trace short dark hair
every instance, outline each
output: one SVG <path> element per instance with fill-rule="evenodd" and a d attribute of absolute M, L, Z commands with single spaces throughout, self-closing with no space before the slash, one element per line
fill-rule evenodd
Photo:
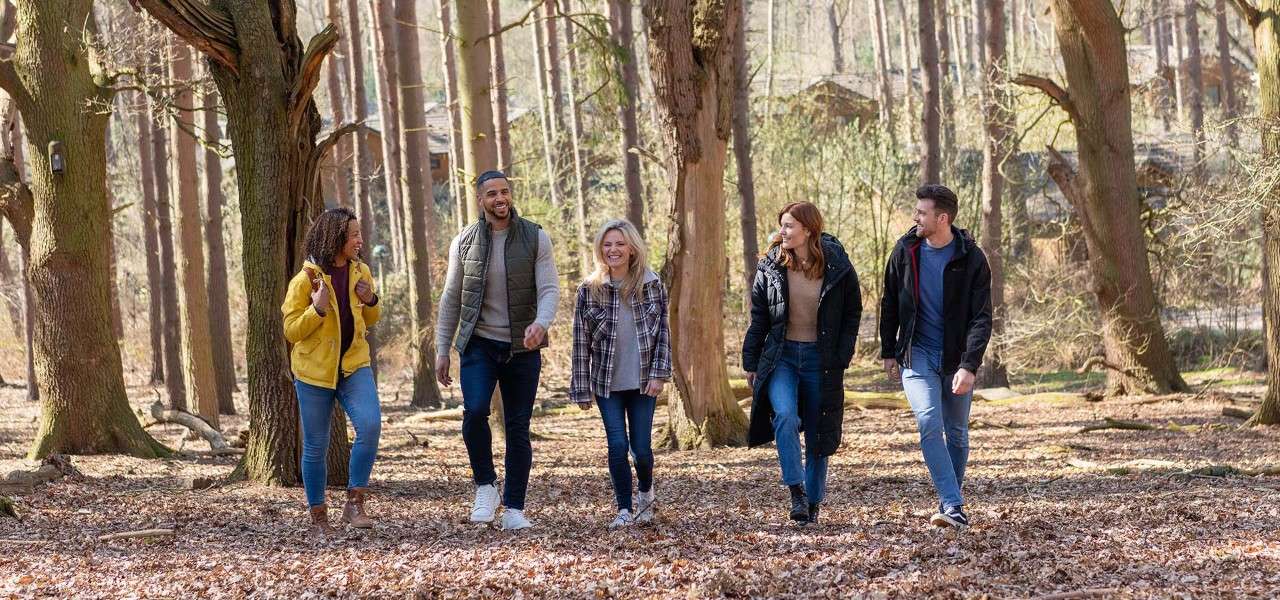
<path fill-rule="evenodd" d="M 509 179 L 503 172 L 496 170 L 489 170 L 479 175 L 476 180 L 476 186 L 477 190 L 481 189 L 484 183 L 493 179 Z"/>
<path fill-rule="evenodd" d="M 923 200 L 927 199 L 932 201 L 935 210 L 946 214 L 950 217 L 950 222 L 954 223 L 959 208 L 958 199 L 955 193 L 946 186 L 938 184 L 928 184 L 918 187 L 915 193 L 918 200 Z"/>

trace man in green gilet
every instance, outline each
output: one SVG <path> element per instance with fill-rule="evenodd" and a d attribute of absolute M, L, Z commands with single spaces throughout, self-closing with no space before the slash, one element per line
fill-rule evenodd
<path fill-rule="evenodd" d="M 471 522 L 490 523 L 495 519 L 498 502 L 497 476 L 493 462 L 489 421 L 491 397 L 496 384 L 501 389 L 506 443 L 503 529 L 524 529 L 532 526 L 523 513 L 532 456 L 529 427 L 542 364 L 540 350 L 547 346 L 547 332 L 553 321 L 560 296 L 550 236 L 538 225 L 519 216 L 512 204 L 510 181 L 499 171 L 488 171 L 478 176 L 476 185 L 483 217 L 465 228 L 451 241 L 446 282 L 440 301 L 436 335 L 436 375 L 442 385 L 450 386 L 450 347 L 456 348 L 461 358 L 460 381 L 464 401 L 462 431 L 476 487 Z"/>

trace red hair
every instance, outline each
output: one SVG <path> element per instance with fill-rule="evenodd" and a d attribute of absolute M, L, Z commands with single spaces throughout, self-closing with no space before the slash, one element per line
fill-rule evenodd
<path fill-rule="evenodd" d="M 808 266 L 803 271 L 805 276 L 810 279 L 820 279 L 826 266 L 821 246 L 821 236 L 823 232 L 823 218 L 818 208 L 813 203 L 801 201 L 787 204 L 778 214 L 777 219 L 780 226 L 782 217 L 788 214 L 807 230 L 810 236 L 806 244 L 811 260 Z M 780 254 L 780 264 L 789 269 L 799 270 L 799 261 L 792 250 L 781 249 Z M 781 236 L 775 236 L 769 250 L 781 245 Z"/>

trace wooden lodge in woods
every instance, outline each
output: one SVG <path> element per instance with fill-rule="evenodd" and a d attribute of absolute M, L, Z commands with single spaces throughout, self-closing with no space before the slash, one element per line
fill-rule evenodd
<path fill-rule="evenodd" d="M 1140 98 L 1152 113 L 1159 114 L 1160 109 L 1176 112 L 1176 91 L 1178 85 L 1190 86 L 1190 74 L 1191 61 L 1188 57 L 1175 67 L 1172 63 L 1177 61 L 1173 48 L 1169 49 L 1169 64 L 1159 65 L 1155 46 L 1138 44 L 1129 46 L 1130 80 L 1134 96 Z M 1204 107 L 1221 107 L 1224 82 L 1228 76 L 1233 79 L 1238 97 L 1255 86 L 1251 69 L 1240 62 L 1236 55 L 1232 55 L 1230 73 L 1224 73 L 1215 47 L 1207 46 L 1202 48 L 1201 65 L 1201 74 L 1205 90 Z"/>
<path fill-rule="evenodd" d="M 426 117 L 432 186 L 439 186 L 442 182 L 447 183 L 452 163 L 450 159 L 450 141 L 449 118 L 446 110 L 439 104 L 428 105 Z M 370 152 L 370 167 L 377 183 L 372 188 L 375 194 L 382 195 L 383 149 L 382 142 L 383 128 L 380 116 L 376 115 L 369 118 L 359 134 L 364 135 Z M 334 173 L 338 163 L 344 165 L 347 170 L 351 169 L 350 143 L 338 145 L 330 156 L 329 162 L 322 177 L 322 188 L 325 198 L 330 199 L 336 198 L 335 181 Z M 348 149 L 345 155 L 337 154 L 344 149 Z M 351 182 L 347 178 L 347 183 L 350 189 Z"/>

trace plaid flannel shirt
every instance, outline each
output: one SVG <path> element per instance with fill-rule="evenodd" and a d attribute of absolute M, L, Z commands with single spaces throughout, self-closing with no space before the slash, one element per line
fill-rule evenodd
<path fill-rule="evenodd" d="M 573 364 L 570 391 L 570 400 L 580 403 L 594 401 L 596 396 L 607 397 L 611 391 L 616 341 L 616 326 L 619 310 L 619 290 L 609 285 L 606 303 L 596 300 L 586 282 L 578 287 L 573 323 Z M 667 292 L 661 281 L 651 273 L 643 284 L 638 298 L 632 300 L 632 309 L 635 316 L 641 364 L 640 381 L 642 391 L 653 379 L 668 380 L 671 374 Z"/>

